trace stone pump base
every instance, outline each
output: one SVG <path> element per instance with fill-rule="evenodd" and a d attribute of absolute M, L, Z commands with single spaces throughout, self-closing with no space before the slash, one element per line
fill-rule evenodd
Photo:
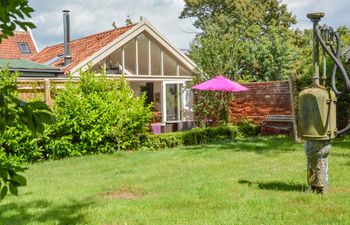
<path fill-rule="evenodd" d="M 306 140 L 304 144 L 304 148 L 307 159 L 307 179 L 309 187 L 311 191 L 319 193 L 323 193 L 327 191 L 328 187 L 328 156 L 330 152 L 331 148 L 331 140 Z"/>

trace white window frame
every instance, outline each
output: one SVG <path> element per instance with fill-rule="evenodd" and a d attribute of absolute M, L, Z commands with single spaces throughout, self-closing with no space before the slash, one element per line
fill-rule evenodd
<path fill-rule="evenodd" d="M 189 80 L 174 80 L 170 81 L 162 81 L 161 86 L 161 93 L 162 91 L 161 98 L 161 103 L 162 119 L 162 123 L 171 122 L 176 122 L 183 121 L 183 118 L 179 119 L 181 120 L 171 121 L 167 121 L 166 104 L 166 85 L 169 84 L 181 84 L 186 85 L 186 82 Z M 181 112 L 183 105 L 184 104 L 180 104 L 180 107 L 178 107 L 180 112 L 179 114 L 181 118 Z M 180 102 L 180 97 L 182 101 L 183 99 L 183 94 L 185 93 L 181 93 L 181 96 L 178 98 Z"/>

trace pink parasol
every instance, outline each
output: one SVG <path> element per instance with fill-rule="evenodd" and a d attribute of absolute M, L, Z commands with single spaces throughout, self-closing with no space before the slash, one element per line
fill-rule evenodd
<path fill-rule="evenodd" d="M 216 91 L 235 92 L 245 91 L 249 90 L 249 89 L 239 84 L 224 77 L 224 76 L 219 75 L 209 80 L 199 84 L 192 87 L 194 89 L 205 91 Z"/>

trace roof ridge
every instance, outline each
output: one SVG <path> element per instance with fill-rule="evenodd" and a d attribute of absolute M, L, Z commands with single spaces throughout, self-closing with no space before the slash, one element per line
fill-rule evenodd
<path fill-rule="evenodd" d="M 111 29 L 106 31 L 104 31 L 97 33 L 82 37 L 83 38 L 79 38 L 71 41 L 71 42 L 79 40 L 88 38 L 99 35 L 106 33 L 112 32 L 113 31 L 120 30 L 131 27 L 136 25 L 138 23 L 133 23 L 135 24 L 132 24 L 121 27 L 115 29 Z"/>
<path fill-rule="evenodd" d="M 135 26 L 135 25 L 139 23 L 134 23 L 129 25 L 128 25 L 114 29 L 112 29 L 105 31 L 100 32 L 86 36 L 70 41 L 70 43 L 81 40 L 89 38 L 103 34 L 118 30 L 120 30 L 131 27 Z M 55 45 L 45 46 L 41 51 L 47 48 L 50 48 L 58 46 L 64 44 L 63 42 L 59 42 L 61 43 L 53 44 Z"/>

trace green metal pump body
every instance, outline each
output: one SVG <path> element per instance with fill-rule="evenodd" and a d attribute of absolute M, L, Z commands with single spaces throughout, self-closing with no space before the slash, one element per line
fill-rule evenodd
<path fill-rule="evenodd" d="M 331 90 L 317 84 L 314 84 L 310 87 L 305 89 L 299 93 L 298 98 L 299 105 L 298 112 L 298 123 L 299 133 L 302 138 L 306 140 L 328 140 L 332 139 L 336 137 L 337 130 L 336 125 L 336 101 L 337 101 L 335 93 Z"/>

